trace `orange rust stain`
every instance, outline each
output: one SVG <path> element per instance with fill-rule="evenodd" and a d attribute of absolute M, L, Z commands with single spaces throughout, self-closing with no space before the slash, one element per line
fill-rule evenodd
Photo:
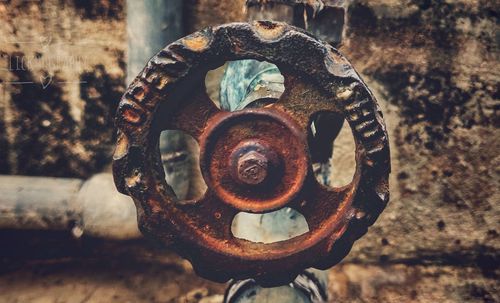
<path fill-rule="evenodd" d="M 139 172 L 138 174 L 134 174 L 134 175 L 125 179 L 127 187 L 133 187 L 137 185 L 140 181 L 141 177 L 141 175 Z"/>
<path fill-rule="evenodd" d="M 267 40 L 271 40 L 279 38 L 284 32 L 286 27 L 282 24 L 273 23 L 261 22 L 255 22 L 254 25 L 255 30 L 258 35 L 262 38 Z"/>
<path fill-rule="evenodd" d="M 139 89 L 135 92 L 134 97 L 137 99 L 135 100 L 141 101 L 143 100 L 146 94 L 146 90 L 142 88 L 140 89 Z"/>
<path fill-rule="evenodd" d="M 122 133 L 121 132 L 118 138 L 117 143 L 113 157 L 115 159 L 119 159 L 126 155 L 126 154 L 128 150 L 128 144 L 129 142 L 127 137 Z"/>
<path fill-rule="evenodd" d="M 209 39 L 206 36 L 202 35 L 198 35 L 194 36 L 187 37 L 183 40 L 183 44 L 188 48 L 193 51 L 200 52 L 204 50 L 208 47 L 209 43 Z"/>
<path fill-rule="evenodd" d="M 171 81 L 171 78 L 166 76 L 162 75 L 159 80 L 157 85 L 155 86 L 160 90 L 164 89 L 167 84 Z"/>
<path fill-rule="evenodd" d="M 129 122 L 135 124 L 140 122 L 141 120 L 141 115 L 134 110 L 129 108 L 127 109 L 125 109 L 123 113 L 124 118 Z"/>
<path fill-rule="evenodd" d="M 163 209 L 160 202 L 154 199 L 149 199 L 148 204 L 150 205 L 152 213 L 161 213 Z"/>

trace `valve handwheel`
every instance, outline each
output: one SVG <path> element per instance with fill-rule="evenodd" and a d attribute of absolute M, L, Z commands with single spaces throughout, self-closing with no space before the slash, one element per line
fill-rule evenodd
<path fill-rule="evenodd" d="M 260 21 L 252 24 L 235 23 L 202 30 L 171 44 L 154 56 L 124 94 L 117 112 L 118 139 L 113 166 L 115 182 L 119 191 L 132 197 L 137 207 L 139 227 L 144 234 L 172 247 L 182 256 L 190 260 L 198 275 L 221 282 L 231 279 L 255 278 L 264 285 L 279 285 L 293 280 L 298 273 L 309 267 L 324 269 L 338 263 L 349 251 L 354 241 L 361 237 L 374 222 L 388 201 L 388 177 L 390 170 L 388 140 L 383 118 L 374 97 L 350 64 L 336 49 L 301 30 L 283 23 Z M 285 79 L 285 91 L 277 102 L 262 108 L 227 112 L 218 109 L 206 93 L 204 82 L 206 73 L 228 61 L 242 59 L 266 60 L 278 66 Z M 328 188 L 318 183 L 313 175 L 307 140 L 310 123 L 315 115 L 321 112 L 340 113 L 350 124 L 356 144 L 356 168 L 352 183 L 340 188 Z M 208 188 L 204 196 L 197 201 L 179 201 L 165 180 L 158 146 L 160 132 L 166 129 L 181 130 L 193 136 L 200 144 L 200 166 Z M 268 244 L 251 242 L 233 237 L 230 224 L 239 211 L 263 213 L 286 207 L 298 210 L 308 222 L 309 232 L 289 240 Z"/>

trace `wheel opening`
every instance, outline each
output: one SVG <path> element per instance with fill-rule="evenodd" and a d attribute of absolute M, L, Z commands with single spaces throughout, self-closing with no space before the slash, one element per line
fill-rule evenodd
<path fill-rule="evenodd" d="M 244 60 L 230 61 L 220 67 L 208 72 L 205 78 L 205 84 L 207 93 L 218 107 L 223 110 L 230 111 L 240 110 L 246 108 L 253 108 L 262 107 L 274 102 L 279 99 L 284 91 L 284 78 L 277 66 L 266 61 L 260 61 L 248 59 Z"/>
<path fill-rule="evenodd" d="M 356 169 L 354 137 L 349 125 L 340 114 L 325 112 L 316 115 L 311 121 L 310 126 L 308 140 L 313 164 L 313 168 L 317 181 L 326 186 L 336 188 L 346 186 L 352 182 Z"/>
<path fill-rule="evenodd" d="M 232 222 L 231 230 L 234 237 L 250 241 L 256 243 L 263 243 L 268 244 L 291 239 L 309 232 L 308 224 L 304 216 L 299 212 L 291 208 L 286 207 L 279 210 L 262 214 L 258 214 L 243 212 L 238 213 L 235 217 Z"/>
<path fill-rule="evenodd" d="M 199 162 L 199 146 L 197 141 L 190 135 L 182 131 L 176 130 L 165 130 L 161 133 L 159 146 L 161 155 L 161 159 L 165 174 L 165 180 L 172 188 L 178 199 L 200 199 L 206 191 L 207 186 L 201 174 Z"/>

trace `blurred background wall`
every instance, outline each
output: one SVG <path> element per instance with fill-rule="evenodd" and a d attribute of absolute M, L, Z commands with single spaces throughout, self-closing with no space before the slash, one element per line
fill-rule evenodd
<path fill-rule="evenodd" d="M 499 6 L 496 0 L 435 0 L 354 0 L 349 3 L 346 38 L 340 49 L 351 61 L 377 96 L 383 109 L 390 137 L 392 157 L 391 202 L 367 235 L 357 242 L 347 259 L 330 272 L 330 291 L 339 302 L 500 302 L 499 264 L 500 180 L 499 84 Z M 0 174 L 89 178 L 96 173 L 108 171 L 114 142 L 113 116 L 117 104 L 125 88 L 126 52 L 125 4 L 123 0 L 49 0 L 33 1 L 0 1 Z M 197 302 L 202 299 L 219 300 L 224 287 L 197 279 L 187 264 L 174 256 L 142 242 L 121 246 L 90 239 L 73 240 L 63 235 L 27 247 L 41 249 L 28 254 L 15 252 L 26 249 L 21 240 L 26 234 L 13 236 L 4 231 L 0 238 L 0 302 L 13 302 L 17 296 L 26 296 L 20 302 L 74 302 L 70 295 L 92 302 L 179 302 Z M 244 19 L 244 1 L 186 0 L 184 10 L 186 34 L 204 27 Z M 352 159 L 341 165 L 353 165 Z"/>

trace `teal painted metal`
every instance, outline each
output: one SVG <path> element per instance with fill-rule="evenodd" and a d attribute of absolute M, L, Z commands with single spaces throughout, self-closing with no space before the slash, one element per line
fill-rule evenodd
<path fill-rule="evenodd" d="M 284 91 L 284 79 L 279 70 L 276 66 L 267 62 L 248 59 L 250 60 L 231 61 L 228 64 L 221 82 L 220 93 L 220 98 L 221 108 L 230 111 L 239 110 L 251 106 L 251 103 L 260 99 L 277 99 Z"/>
<path fill-rule="evenodd" d="M 127 76 L 127 81 L 129 84 L 144 67 L 148 60 L 165 46 L 183 36 L 182 15 L 183 0 L 143 0 L 139 1 L 135 0 L 127 0 L 127 25 L 128 47 Z"/>

